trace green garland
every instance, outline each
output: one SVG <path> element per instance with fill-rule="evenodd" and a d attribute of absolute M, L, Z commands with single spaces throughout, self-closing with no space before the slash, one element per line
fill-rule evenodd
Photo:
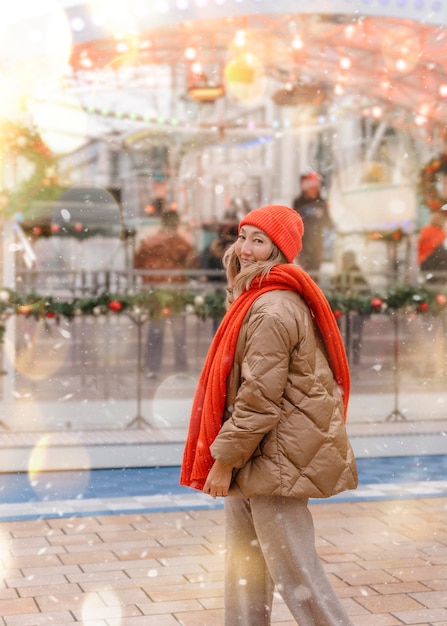
<path fill-rule="evenodd" d="M 360 314 L 367 315 L 378 313 L 392 315 L 399 311 L 408 314 L 420 314 L 427 313 L 433 315 L 438 315 L 447 310 L 447 290 L 441 290 L 429 289 L 423 286 L 392 286 L 384 295 L 378 294 L 371 296 L 352 296 L 333 292 L 326 295 L 332 310 L 337 318 L 353 312 Z"/>
<path fill-rule="evenodd" d="M 432 211 L 438 211 L 442 205 L 447 203 L 447 197 L 443 197 L 439 191 L 437 185 L 439 174 L 447 176 L 447 154 L 443 153 L 435 157 L 431 158 L 429 162 L 421 169 L 419 177 L 419 192 L 423 203 Z"/>
<path fill-rule="evenodd" d="M 13 315 L 22 315 L 39 319 L 54 319 L 58 322 L 62 317 L 71 320 L 80 316 L 92 315 L 97 316 L 126 313 L 141 319 L 157 319 L 182 313 L 195 315 L 203 320 L 212 319 L 219 319 L 225 314 L 225 292 L 198 294 L 192 291 L 152 289 L 132 295 L 114 294 L 106 292 L 96 296 L 77 297 L 69 301 L 53 296 L 45 296 L 34 293 L 23 294 L 5 288 L 0 291 L 0 342 L 4 336 L 7 320 Z M 336 319 L 351 313 L 367 315 L 376 314 L 393 314 L 398 311 L 408 314 L 424 314 L 439 315 L 447 310 L 447 291 L 434 290 L 421 286 L 396 286 L 389 289 L 384 295 L 364 296 L 347 295 L 337 292 L 328 292 L 326 296 Z"/>
<path fill-rule="evenodd" d="M 58 322 L 62 317 L 71 320 L 80 316 L 100 316 L 108 314 L 119 314 L 126 313 L 142 319 L 158 319 L 182 313 L 193 314 L 204 320 L 216 318 L 220 318 L 225 312 L 225 293 L 221 292 L 202 295 L 191 291 L 153 289 L 132 295 L 114 294 L 107 292 L 94 296 L 75 297 L 70 301 L 50 295 L 46 296 L 34 292 L 28 293 L 20 293 L 4 288 L 0 291 L 0 342 L 3 338 L 6 328 L 6 322 L 13 315 L 21 315 L 38 319 L 54 319 Z"/>
<path fill-rule="evenodd" d="M 14 159 L 23 158 L 32 164 L 33 168 L 29 177 L 18 184 L 11 190 L 3 189 L 0 193 L 0 208 L 5 216 L 17 218 L 19 216 L 27 217 L 34 202 L 50 201 L 56 199 L 61 193 L 63 189 L 59 183 L 57 173 L 57 163 L 56 159 L 37 131 L 24 125 L 6 121 L 0 121 L 0 140 L 3 154 L 5 159 Z"/>

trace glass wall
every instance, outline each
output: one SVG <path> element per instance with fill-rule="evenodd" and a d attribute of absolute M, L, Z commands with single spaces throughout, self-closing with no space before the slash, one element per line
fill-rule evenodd
<path fill-rule="evenodd" d="M 225 283 L 220 265 L 204 265 L 204 251 L 253 207 L 273 203 L 292 204 L 299 194 L 302 175 L 317 173 L 331 220 L 325 225 L 323 254 L 319 269 L 310 271 L 328 297 L 343 334 L 352 370 L 352 395 L 348 425 L 363 455 L 374 437 L 394 437 L 391 447 L 411 435 L 444 432 L 446 403 L 445 274 L 421 271 L 418 256 L 419 231 L 447 201 L 443 97 L 444 52 L 436 42 L 441 15 L 423 25 L 411 15 L 374 15 L 354 13 L 298 12 L 284 1 L 254 12 L 250 3 L 203 3 L 199 16 L 196 2 L 158 3 L 151 8 L 129 1 L 123 14 L 118 3 L 54 2 L 12 13 L 0 43 L 5 98 L 0 110 L 2 142 L 2 288 L 0 292 L 3 367 L 1 382 L 0 424 L 4 436 L 52 433 L 105 433 L 130 433 L 154 444 L 184 440 L 194 390 L 206 352 L 224 310 Z M 159 268 L 164 276 L 135 268 L 136 253 L 147 237 L 160 232 L 162 215 L 168 210 L 179 215 L 178 233 L 192 247 L 187 269 Z M 36 49 L 36 40 L 49 42 L 47 50 Z"/>

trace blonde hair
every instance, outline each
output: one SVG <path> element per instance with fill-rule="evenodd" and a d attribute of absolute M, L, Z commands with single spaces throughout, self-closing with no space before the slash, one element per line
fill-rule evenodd
<path fill-rule="evenodd" d="M 272 267 L 281 264 L 287 264 L 288 260 L 278 247 L 273 243 L 272 251 L 268 259 L 265 261 L 252 264 L 242 270 L 235 249 L 235 242 L 226 251 L 223 258 L 223 264 L 226 271 L 228 284 L 227 293 L 227 304 L 231 303 L 235 299 L 242 293 L 250 288 L 251 282 L 258 276 L 261 280 L 268 275 Z"/>

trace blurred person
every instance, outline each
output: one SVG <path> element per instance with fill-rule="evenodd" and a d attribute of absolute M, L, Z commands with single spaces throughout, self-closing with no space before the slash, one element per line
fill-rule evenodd
<path fill-rule="evenodd" d="M 358 264 L 355 252 L 351 250 L 348 250 L 343 253 L 341 263 L 341 271 L 333 279 L 332 284 L 334 289 L 339 292 L 351 296 L 364 296 L 371 295 L 371 290 L 368 282 L 362 272 Z M 359 364 L 362 342 L 363 327 L 369 316 L 355 311 L 346 313 L 344 320 L 345 322 L 345 344 L 347 347 L 348 356 L 352 359 L 353 364 Z M 340 326 L 341 318 L 338 321 Z"/>
<path fill-rule="evenodd" d="M 151 270 L 177 270 L 172 275 L 162 274 L 151 274 L 143 276 L 143 283 L 160 285 L 166 283 L 180 285 L 187 281 L 187 274 L 181 271 L 193 266 L 195 257 L 193 246 L 181 235 L 177 232 L 179 224 L 179 216 L 177 210 L 167 210 L 161 214 L 161 227 L 159 231 L 143 240 L 134 256 L 134 269 Z M 182 314 L 150 320 L 145 352 L 146 378 L 157 378 L 161 368 L 163 353 L 163 346 L 166 327 L 169 326 L 173 332 L 174 340 L 175 372 L 185 372 L 188 368 L 186 342 L 186 319 Z"/>
<path fill-rule="evenodd" d="M 229 307 L 210 346 L 195 394 L 183 459 L 180 482 L 215 497 L 224 497 L 226 529 L 225 576 L 225 626 L 268 626 L 271 622 L 272 599 L 275 585 L 299 626 L 353 626 L 331 585 L 316 551 L 313 522 L 308 506 L 308 497 L 325 498 L 358 485 L 356 465 L 345 427 L 350 385 L 349 369 L 343 342 L 333 314 L 323 292 L 304 270 L 292 263 L 302 246 L 303 223 L 298 213 L 286 206 L 264 206 L 248 213 L 240 222 L 238 239 L 227 251 L 224 258 L 228 281 Z"/>
<path fill-rule="evenodd" d="M 224 254 L 230 245 L 236 241 L 238 232 L 238 223 L 232 222 L 228 223 L 224 222 L 217 227 L 217 234 L 202 251 L 199 256 L 199 263 L 201 268 L 207 270 L 216 270 L 216 273 L 210 274 L 207 279 L 210 281 L 226 282 L 226 276 L 223 264 L 223 258 Z"/>
<path fill-rule="evenodd" d="M 230 245 L 236 241 L 238 232 L 238 223 L 233 222 L 223 223 L 218 226 L 217 236 L 211 240 L 208 246 L 206 246 L 199 256 L 199 264 L 202 269 L 214 271 L 208 275 L 205 279 L 216 284 L 216 293 L 223 292 L 226 286 L 226 276 L 223 263 L 223 258 L 226 251 Z M 213 335 L 221 321 L 221 317 L 213 317 Z"/>
<path fill-rule="evenodd" d="M 293 200 L 293 207 L 300 215 L 303 221 L 305 233 L 302 244 L 302 249 L 298 258 L 299 263 L 305 270 L 313 275 L 317 275 L 323 260 L 324 244 L 324 236 L 325 230 L 333 229 L 334 225 L 330 216 L 328 204 L 321 194 L 322 176 L 316 172 L 311 172 L 300 176 L 300 194 Z"/>
<path fill-rule="evenodd" d="M 250 210 L 250 205 L 247 199 L 240 196 L 235 196 L 231 201 L 228 207 L 225 212 L 224 216 L 224 220 L 239 223 L 243 216 L 247 214 Z"/>

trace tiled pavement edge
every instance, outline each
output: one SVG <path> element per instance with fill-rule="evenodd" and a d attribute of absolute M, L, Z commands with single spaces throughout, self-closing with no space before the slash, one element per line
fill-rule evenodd
<path fill-rule="evenodd" d="M 0 522 L 2 578 L 0 589 L 0 624 L 7 626 L 63 625 L 77 622 L 89 626 L 223 626 L 223 511 L 214 509 L 67 517 Z M 346 606 L 355 626 L 447 626 L 447 497 L 342 502 L 336 499 L 311 504 L 316 530 L 318 549 L 333 584 Z M 273 625 L 288 626 L 295 624 L 279 597 L 275 602 Z"/>
<path fill-rule="evenodd" d="M 153 513 L 178 510 L 219 508 L 223 505 L 221 499 L 213 500 L 202 492 L 186 489 L 181 493 L 158 493 L 154 495 L 143 495 L 101 498 L 81 498 L 58 500 L 43 500 L 22 502 L 0 503 L 0 521 L 13 521 L 46 517 L 59 517 L 82 516 L 133 513 Z M 447 496 L 447 480 L 430 480 L 424 481 L 402 483 L 398 482 L 365 484 L 361 485 L 355 490 L 343 493 L 333 497 L 330 501 L 392 500 L 416 498 L 422 495 L 427 498 Z"/>

